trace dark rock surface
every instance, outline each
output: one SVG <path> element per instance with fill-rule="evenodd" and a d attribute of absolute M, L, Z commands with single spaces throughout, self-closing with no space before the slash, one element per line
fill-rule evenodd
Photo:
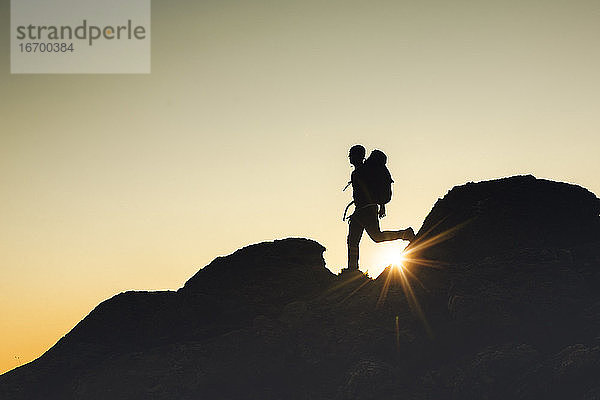
<path fill-rule="evenodd" d="M 478 183 L 471 183 L 453 188 L 444 198 L 438 200 L 418 233 L 420 237 L 433 237 L 441 233 L 448 232 L 449 239 L 428 249 L 427 258 L 447 261 L 468 261 L 498 254 L 518 248 L 569 248 L 586 243 L 598 242 L 600 238 L 600 201 L 594 194 L 579 186 L 540 179 L 528 175 Z"/>
<path fill-rule="evenodd" d="M 600 209 L 597 197 L 580 187 L 523 176 L 456 187 L 434 206 L 413 244 L 405 270 L 389 268 L 376 279 L 348 271 L 336 276 L 327 271 L 322 256 L 324 247 L 308 239 L 288 239 L 249 246 L 226 257 L 220 257 L 201 270 L 176 292 L 124 292 L 102 303 L 42 357 L 33 362 L 0 376 L 0 399 L 493 399 L 600 399 Z"/>

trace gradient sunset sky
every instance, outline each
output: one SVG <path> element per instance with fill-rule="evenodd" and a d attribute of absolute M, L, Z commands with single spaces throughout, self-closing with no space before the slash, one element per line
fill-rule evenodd
<path fill-rule="evenodd" d="M 310 237 L 325 245 L 327 267 L 337 273 L 345 264 L 347 225 L 340 220 L 351 193 L 341 191 L 349 178 L 348 148 L 356 142 L 385 151 L 396 184 L 383 228 L 419 227 L 436 200 L 457 184 L 519 174 L 576 183 L 600 195 L 600 5 L 599 1 L 306 1 L 152 1 L 152 73 L 148 75 L 10 75 L 9 0 L 1 4 L 0 119 L 0 373 L 40 356 L 100 302 L 124 290 L 177 289 L 200 268 L 215 258 L 252 243 L 291 236 Z M 365 236 L 361 245 L 363 270 L 375 276 L 401 244 L 375 245 Z"/>

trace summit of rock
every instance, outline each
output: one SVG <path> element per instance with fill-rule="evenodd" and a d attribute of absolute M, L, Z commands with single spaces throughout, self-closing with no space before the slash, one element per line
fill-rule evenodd
<path fill-rule="evenodd" d="M 462 261 L 475 260 L 520 248 L 566 248 L 600 241 L 600 200 L 591 192 L 577 185 L 538 179 L 531 175 L 524 175 L 483 182 L 471 183 L 455 187 L 442 198 L 438 200 L 424 222 L 417 235 L 422 242 L 440 236 L 440 242 L 424 250 L 424 257 L 447 261 Z"/>

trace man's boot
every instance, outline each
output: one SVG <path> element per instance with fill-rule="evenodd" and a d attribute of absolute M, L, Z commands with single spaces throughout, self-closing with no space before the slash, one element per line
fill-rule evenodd
<path fill-rule="evenodd" d="M 403 234 L 402 239 L 411 242 L 414 240 L 416 236 L 412 227 L 409 227 L 403 231 Z"/>
<path fill-rule="evenodd" d="M 410 228 L 404 229 L 406 230 L 391 231 L 392 236 L 393 235 L 391 240 L 399 240 L 397 239 L 405 240 L 410 242 L 410 241 L 414 240 L 415 236 L 413 229 L 409 227 Z"/>

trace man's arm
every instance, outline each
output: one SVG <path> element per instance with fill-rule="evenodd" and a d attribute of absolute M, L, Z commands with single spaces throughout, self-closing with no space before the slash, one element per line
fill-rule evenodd
<path fill-rule="evenodd" d="M 385 208 L 385 204 L 380 204 L 379 207 L 379 218 L 381 218 L 385 217 L 386 213 Z"/>

